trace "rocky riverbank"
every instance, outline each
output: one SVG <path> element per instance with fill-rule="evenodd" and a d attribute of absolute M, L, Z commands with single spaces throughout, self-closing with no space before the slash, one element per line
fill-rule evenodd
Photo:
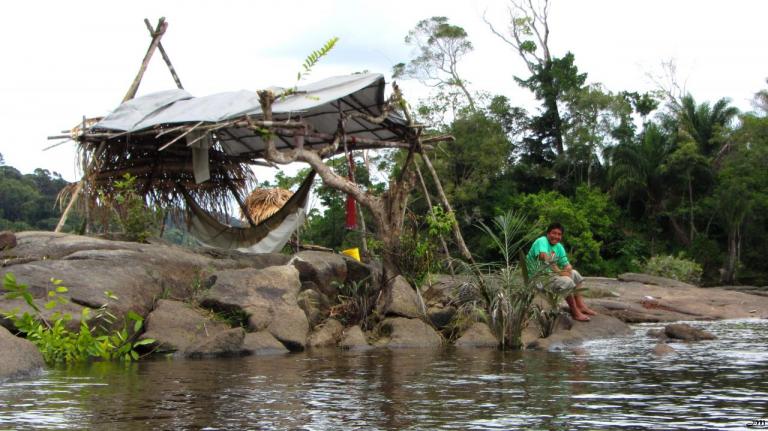
<path fill-rule="evenodd" d="M 77 325 L 82 308 L 97 308 L 106 303 L 113 314 L 123 316 L 130 310 L 146 318 L 145 331 L 140 337 L 155 339 L 153 352 L 187 358 L 279 354 L 308 349 L 332 348 L 353 349 L 418 347 L 435 348 L 448 344 L 444 335 L 455 310 L 452 297 L 459 280 L 446 276 L 437 276 L 420 297 L 404 279 L 398 276 L 389 295 L 383 295 L 374 281 L 380 279 L 380 270 L 338 254 L 305 250 L 292 256 L 277 254 L 253 255 L 214 249 L 189 249 L 163 244 L 142 244 L 47 232 L 24 232 L 16 235 L 16 244 L 3 250 L 0 277 L 11 271 L 20 283 L 29 285 L 31 294 L 42 300 L 52 288 L 51 278 L 60 279 L 68 289 L 69 302 L 58 309 L 76 317 L 69 325 Z M 577 344 L 589 339 L 622 336 L 631 332 L 627 323 L 768 316 L 768 298 L 723 289 L 705 289 L 629 274 L 619 279 L 588 278 L 585 285 L 590 289 L 588 303 L 601 313 L 589 322 L 573 322 L 564 318 L 554 334 L 545 339 L 539 338 L 537 327 L 527 328 L 523 341 L 528 348 L 548 349 Z M 11 334 L 11 321 L 3 320 L 0 329 L 0 378 L 31 373 L 42 367 L 42 360 L 32 344 Z M 456 348 L 493 348 L 499 344 L 487 325 L 478 322 L 452 338 Z M 29 309 L 22 300 L 0 299 L 0 310 Z M 359 319 L 360 309 L 373 308 L 367 318 Z"/>

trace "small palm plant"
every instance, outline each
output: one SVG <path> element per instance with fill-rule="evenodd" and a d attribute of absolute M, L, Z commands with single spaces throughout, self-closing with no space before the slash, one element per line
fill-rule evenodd
<path fill-rule="evenodd" d="M 467 282 L 460 286 L 456 301 L 458 306 L 457 320 L 485 320 L 494 331 L 500 341 L 502 348 L 518 349 L 522 347 L 521 335 L 529 321 L 533 310 L 532 303 L 536 293 L 532 281 L 528 279 L 523 256 L 523 247 L 531 241 L 540 231 L 538 226 L 529 224 L 524 216 L 510 211 L 494 218 L 492 226 L 480 223 L 479 228 L 489 237 L 502 258 L 501 262 L 493 263 L 459 263 L 462 270 L 467 276 Z"/>

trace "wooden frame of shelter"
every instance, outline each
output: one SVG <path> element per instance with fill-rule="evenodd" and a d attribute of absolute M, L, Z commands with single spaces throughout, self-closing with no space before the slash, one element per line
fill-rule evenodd
<path fill-rule="evenodd" d="M 414 122 L 398 87 L 394 83 L 391 97 L 384 99 L 384 80 L 381 75 L 361 74 L 333 78 L 314 84 L 286 89 L 268 89 L 255 92 L 224 93 L 196 99 L 186 93 L 160 41 L 167 28 L 167 23 L 162 17 L 154 29 L 144 20 L 153 38 L 137 75 L 120 106 L 108 116 L 95 122 L 85 121 L 69 135 L 48 138 L 70 138 L 77 141 L 84 164 L 84 175 L 70 201 L 69 209 L 81 190 L 88 201 L 116 194 L 114 185 L 126 172 L 136 177 L 141 193 L 148 201 L 200 210 L 222 210 L 230 193 L 247 216 L 243 201 L 254 181 L 249 165 L 272 166 L 297 162 L 307 163 L 327 186 L 347 193 L 368 209 L 386 250 L 398 250 L 408 195 L 413 188 L 418 174 L 425 194 L 427 190 L 415 159 L 421 157 L 437 188 L 437 194 L 446 211 L 453 212 L 426 151 L 432 144 L 453 139 L 447 135 L 423 137 L 423 127 Z M 391 179 L 388 190 L 379 196 L 372 195 L 347 178 L 335 172 L 322 161 L 347 150 L 400 148 L 408 152 L 398 176 Z M 179 89 L 134 98 L 152 54 L 158 48 L 161 52 Z M 464 244 L 458 225 L 454 222 L 453 233 L 463 258 L 473 259 Z M 279 211 L 258 226 L 249 219 L 251 228 L 256 228 L 279 215 Z M 385 268 L 394 262 L 384 253 Z M 224 115 L 214 110 L 218 106 L 226 107 Z"/>

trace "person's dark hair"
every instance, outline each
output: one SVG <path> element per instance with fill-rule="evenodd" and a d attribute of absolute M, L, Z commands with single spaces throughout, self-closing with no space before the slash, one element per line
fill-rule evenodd
<path fill-rule="evenodd" d="M 553 222 L 547 227 L 546 232 L 547 233 L 551 232 L 554 229 L 558 229 L 562 232 L 560 233 L 564 233 L 564 229 L 562 225 L 558 222 Z"/>

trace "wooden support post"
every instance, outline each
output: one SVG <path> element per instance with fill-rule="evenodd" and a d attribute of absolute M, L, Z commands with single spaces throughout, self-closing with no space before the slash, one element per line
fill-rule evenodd
<path fill-rule="evenodd" d="M 152 40 L 139 69 L 137 75 L 126 94 L 123 100 L 125 102 L 134 98 L 150 60 L 158 46 L 162 37 L 167 29 L 167 24 L 164 17 L 161 17 L 155 30 L 152 34 L 153 35 Z"/>
<path fill-rule="evenodd" d="M 455 239 L 460 252 L 464 258 L 471 262 L 475 262 L 464 241 L 452 208 L 445 194 L 438 176 L 426 153 L 422 151 L 420 154 L 432 176 L 440 199 L 446 211 L 454 215 L 454 222 L 452 227 Z"/>
<path fill-rule="evenodd" d="M 420 169 L 418 163 L 414 163 L 415 169 L 421 185 L 423 193 L 427 202 L 430 212 L 434 211 L 431 199 Z M 446 258 L 448 258 L 448 267 L 452 275 L 454 274 L 453 265 L 451 261 L 451 256 L 446 242 L 442 234 L 439 234 L 439 239 L 443 248 Z"/>
<path fill-rule="evenodd" d="M 171 74 L 176 84 L 179 89 L 183 89 L 181 82 L 161 42 L 158 42 L 158 49 L 161 54 L 163 59 L 168 67 Z M 144 22 L 150 34 L 154 37 L 154 31 L 148 19 L 145 18 Z"/>

